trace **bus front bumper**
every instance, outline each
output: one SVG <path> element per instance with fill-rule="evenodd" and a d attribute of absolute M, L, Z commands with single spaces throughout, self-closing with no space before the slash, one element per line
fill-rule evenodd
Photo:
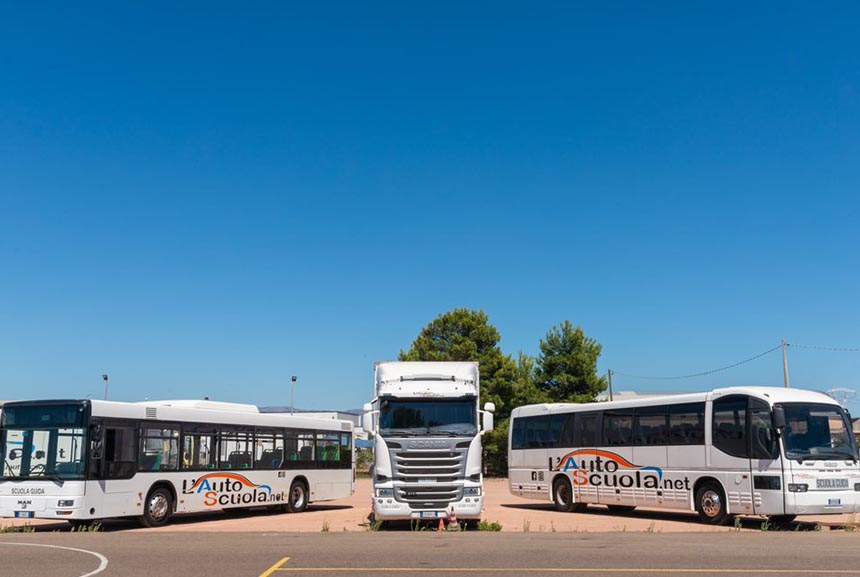
<path fill-rule="evenodd" d="M 68 497 L 34 498 L 7 498 L 0 498 L 0 518 L 12 518 L 21 520 L 34 519 L 68 520 L 79 519 L 91 519 L 92 515 L 88 514 L 83 507 L 83 497 L 76 498 Z"/>
<path fill-rule="evenodd" d="M 860 512 L 860 492 L 852 490 L 850 491 L 810 491 L 799 493 L 786 492 L 786 500 L 785 504 L 786 514 L 802 515 L 850 514 Z"/>

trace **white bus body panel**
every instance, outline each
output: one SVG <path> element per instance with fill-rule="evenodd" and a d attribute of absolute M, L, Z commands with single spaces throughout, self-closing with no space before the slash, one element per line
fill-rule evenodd
<path fill-rule="evenodd" d="M 712 445 L 712 408 L 714 400 L 727 395 L 746 395 L 770 403 L 809 403 L 839 405 L 833 399 L 820 393 L 802 390 L 760 387 L 738 387 L 697 394 L 647 398 L 639 400 L 593 403 L 587 405 L 565 404 L 530 405 L 513 409 L 509 434 L 509 489 L 513 495 L 552 502 L 552 484 L 558 475 L 567 475 L 573 486 L 575 502 L 614 505 L 623 505 L 688 510 L 694 510 L 694 491 L 697 481 L 705 477 L 717 480 L 725 491 L 729 513 L 774 515 L 860 513 L 860 491 L 854 491 L 855 483 L 860 483 L 860 463 L 833 459 L 799 462 L 782 457 L 774 460 L 739 458 L 724 453 Z M 558 413 L 607 410 L 644 406 L 695 403 L 705 403 L 704 445 L 589 447 L 576 449 L 614 455 L 634 466 L 634 470 L 661 469 L 660 487 L 610 487 L 576 483 L 573 471 L 552 470 L 570 453 L 570 449 L 512 449 L 512 429 L 515 418 Z M 848 490 L 813 490 L 817 479 L 847 479 L 849 484 Z M 756 475 L 777 476 L 783 489 L 775 491 L 754 488 Z M 810 484 L 809 492 L 790 492 L 784 489 L 791 483 Z"/>

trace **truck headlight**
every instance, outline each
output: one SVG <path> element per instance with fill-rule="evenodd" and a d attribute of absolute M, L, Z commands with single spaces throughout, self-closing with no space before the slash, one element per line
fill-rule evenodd
<path fill-rule="evenodd" d="M 382 489 L 377 489 L 376 492 L 377 497 L 381 497 L 383 498 L 390 497 L 394 497 L 394 489 L 392 488 L 380 488 Z"/>
<path fill-rule="evenodd" d="M 468 487 L 464 488 L 464 495 L 467 496 L 480 496 L 481 494 L 481 488 L 479 487 Z"/>
<path fill-rule="evenodd" d="M 802 493 L 808 491 L 808 484 L 799 484 L 789 483 L 788 488 L 789 492 L 798 492 Z"/>

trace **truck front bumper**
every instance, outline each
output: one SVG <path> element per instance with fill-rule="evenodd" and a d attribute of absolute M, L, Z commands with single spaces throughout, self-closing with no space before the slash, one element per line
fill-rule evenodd
<path fill-rule="evenodd" d="M 408 503 L 400 502 L 390 497 L 373 497 L 373 510 L 375 518 L 382 521 L 393 520 L 430 519 L 448 518 L 452 509 L 458 519 L 469 520 L 480 519 L 483 507 L 483 496 L 474 496 L 472 497 L 465 497 L 456 502 L 448 503 L 445 508 L 438 508 L 418 509 Z"/>

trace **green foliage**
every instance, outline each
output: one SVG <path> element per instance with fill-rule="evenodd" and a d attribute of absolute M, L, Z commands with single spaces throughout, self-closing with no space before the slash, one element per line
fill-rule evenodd
<path fill-rule="evenodd" d="M 560 327 L 554 326 L 540 343 L 541 353 L 537 361 L 536 378 L 538 387 L 550 397 L 553 402 L 590 402 L 595 400 L 596 396 L 607 388 L 607 380 L 597 374 L 597 364 L 602 348 L 597 341 L 586 336 L 581 327 L 575 327 L 568 321 L 564 321 Z"/>
<path fill-rule="evenodd" d="M 502 525 L 497 522 L 490 522 L 486 520 L 481 520 L 478 525 L 478 531 L 498 532 L 502 531 Z"/>
<path fill-rule="evenodd" d="M 422 330 L 408 351 L 401 351 L 398 358 L 402 361 L 470 361 L 479 363 L 482 402 L 493 402 L 496 406 L 494 430 L 484 436 L 485 465 L 488 475 L 505 475 L 507 471 L 507 447 L 509 419 L 512 409 L 523 405 L 554 402 L 590 402 L 608 386 L 604 379 L 597 376 L 597 363 L 602 347 L 585 335 L 580 327 L 575 329 L 569 321 L 551 329 L 540 343 L 541 355 L 537 360 L 521 352 L 516 360 L 503 353 L 499 346 L 501 339 L 499 332 L 490 322 L 486 312 L 466 309 L 456 309 L 439 316 Z"/>
<path fill-rule="evenodd" d="M 441 361 L 478 362 L 480 369 L 481 395 L 482 401 L 495 403 L 497 410 L 497 417 L 506 419 L 512 409 L 511 402 L 513 385 L 517 368 L 516 364 L 509 355 L 504 355 L 499 347 L 501 338 L 497 329 L 489 323 L 488 316 L 482 311 L 463 309 L 456 309 L 438 317 L 422 330 L 408 351 L 401 351 L 399 357 L 400 361 Z"/>

